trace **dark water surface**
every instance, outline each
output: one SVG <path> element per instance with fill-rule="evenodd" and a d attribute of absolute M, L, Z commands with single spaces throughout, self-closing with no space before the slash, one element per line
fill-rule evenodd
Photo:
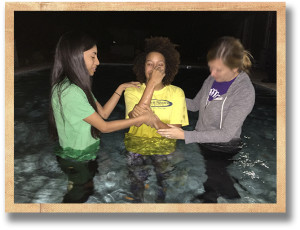
<path fill-rule="evenodd" d="M 14 145 L 15 161 L 14 167 L 15 179 L 15 203 L 60 203 L 67 190 L 68 179 L 58 166 L 53 150 L 56 143 L 50 141 L 47 131 L 47 122 L 50 86 L 49 81 L 50 69 L 16 75 L 14 84 L 15 104 L 14 130 L 15 134 Z M 241 198 L 235 199 L 228 199 L 222 196 L 217 197 L 217 203 L 276 203 L 276 93 L 256 86 L 256 102 L 253 110 L 244 123 L 242 138 L 244 145 L 243 150 L 233 157 L 233 161 L 227 168 L 234 187 Z M 125 148 L 123 142 L 125 130 L 102 135 L 98 161 L 98 172 L 94 178 L 95 192 L 89 199 L 87 203 L 116 203 L 133 202 L 130 187 L 126 157 L 123 153 Z M 205 193 L 204 184 L 207 179 L 205 162 L 197 143 L 185 145 L 183 141 L 178 141 L 176 150 L 170 162 L 171 172 L 167 175 L 165 180 L 166 192 L 165 203 L 199 203 L 203 201 L 194 198 Z M 94 77 L 93 90 L 95 96 L 101 104 L 105 103 L 120 83 L 135 80 L 130 66 L 101 66 Z M 181 68 L 173 83 L 184 90 L 187 97 L 191 98 L 195 96 L 208 74 L 207 69 L 199 68 Z M 158 192 L 155 170 L 152 165 L 147 165 L 148 177 L 145 181 L 144 202 L 154 202 Z M 108 120 L 123 119 L 125 111 L 123 96 Z M 189 112 L 190 125 L 184 129 L 192 130 L 198 118 L 198 113 Z"/>

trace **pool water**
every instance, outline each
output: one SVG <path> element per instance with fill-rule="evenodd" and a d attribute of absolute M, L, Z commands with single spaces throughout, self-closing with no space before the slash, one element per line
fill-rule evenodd
<path fill-rule="evenodd" d="M 58 165 L 53 149 L 56 144 L 50 140 L 47 130 L 47 122 L 50 86 L 49 82 L 50 70 L 42 70 L 15 75 L 14 88 L 14 115 L 14 180 L 14 203 L 61 203 L 66 192 L 68 183 L 67 178 Z M 233 157 L 232 163 L 227 167 L 227 171 L 233 181 L 233 185 L 241 198 L 229 199 L 222 196 L 217 197 L 217 203 L 276 203 L 276 92 L 255 85 L 256 93 L 256 102 L 253 110 L 244 123 L 242 135 L 243 149 Z M 95 193 L 88 198 L 87 203 L 129 203 L 134 202 L 133 195 L 130 188 L 131 183 L 128 175 L 129 171 L 124 153 L 125 147 L 123 141 L 126 130 L 102 135 L 100 149 L 98 155 L 98 172 L 94 178 Z M 178 141 L 176 150 L 170 160 L 170 172 L 165 177 L 165 203 L 199 203 L 204 202 L 196 197 L 205 194 L 204 184 L 207 179 L 205 162 L 197 143 L 185 145 L 183 141 Z M 120 83 L 135 80 L 130 66 L 111 66 L 107 65 L 99 68 L 94 76 L 93 89 L 94 94 L 100 103 L 104 104 Z M 176 77 L 174 84 L 182 88 L 185 92 L 187 97 L 192 98 L 197 93 L 208 74 L 207 69 L 199 68 L 188 68 L 182 67 Z M 154 203 L 158 192 L 157 180 L 154 166 L 150 164 L 145 166 L 149 175 L 145 180 L 144 198 L 143 203 Z M 123 119 L 125 111 L 124 99 L 123 96 L 108 120 Z M 199 113 L 189 112 L 190 125 L 184 128 L 191 131 L 195 126 Z"/>

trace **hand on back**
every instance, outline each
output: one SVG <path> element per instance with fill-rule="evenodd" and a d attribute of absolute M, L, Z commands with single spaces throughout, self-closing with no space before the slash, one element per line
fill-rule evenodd
<path fill-rule="evenodd" d="M 140 88 L 140 82 L 134 81 L 130 82 L 129 82 L 121 84 L 120 87 L 123 89 L 121 90 L 125 90 L 127 88 L 131 87 Z"/>

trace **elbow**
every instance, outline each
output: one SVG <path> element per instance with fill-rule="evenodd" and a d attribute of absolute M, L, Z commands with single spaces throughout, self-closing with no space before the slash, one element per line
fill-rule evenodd
<path fill-rule="evenodd" d="M 105 120 L 107 120 L 109 116 L 106 115 L 106 116 L 101 117 Z"/>
<path fill-rule="evenodd" d="M 106 120 L 107 118 L 108 120 L 109 115 L 105 113 L 104 113 L 102 117 L 102 118 Z"/>
<path fill-rule="evenodd" d="M 219 142 L 229 142 L 234 138 L 234 134 L 232 133 L 225 132 L 225 135 L 222 136 L 222 140 Z"/>
<path fill-rule="evenodd" d="M 109 115 L 105 113 L 100 113 L 98 114 L 102 117 L 101 118 L 105 120 L 108 119 Z"/>
<path fill-rule="evenodd" d="M 230 142 L 233 138 L 233 136 L 225 136 L 222 142 Z"/>

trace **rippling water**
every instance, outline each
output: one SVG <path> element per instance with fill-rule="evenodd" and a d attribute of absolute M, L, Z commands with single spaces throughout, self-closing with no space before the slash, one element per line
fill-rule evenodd
<path fill-rule="evenodd" d="M 53 152 L 54 143 L 50 141 L 47 132 L 47 125 L 49 85 L 49 69 L 15 76 L 15 121 L 14 125 L 15 135 L 14 143 L 15 157 L 14 165 L 15 181 L 15 203 L 60 203 L 67 190 L 68 181 L 66 176 L 59 167 Z M 230 200 L 220 196 L 217 201 L 221 203 L 276 203 L 276 93 L 256 87 L 256 103 L 252 112 L 245 121 L 242 136 L 244 147 L 241 152 L 234 157 L 234 162 L 228 167 L 228 171 L 234 181 L 234 186 L 240 195 L 239 199 Z M 94 178 L 95 192 L 89 199 L 87 203 L 117 203 L 132 202 L 126 157 L 123 153 L 125 148 L 123 142 L 125 130 L 102 135 L 98 161 L 98 172 Z M 165 183 L 166 189 L 165 202 L 170 203 L 179 203 L 202 202 L 194 197 L 205 192 L 203 184 L 207 178 L 204 160 L 197 144 L 185 145 L 183 141 L 178 141 L 176 150 L 171 161 L 172 170 L 166 177 Z M 104 103 L 118 85 L 123 82 L 134 80 L 129 67 L 101 67 L 94 80 L 93 91 L 100 102 Z M 192 97 L 196 94 L 207 74 L 200 70 L 183 70 L 179 72 L 174 83 L 182 88 L 186 93 L 187 97 Z M 158 190 L 154 167 L 150 165 L 145 165 L 150 175 L 145 182 L 144 202 L 154 202 Z M 123 119 L 125 110 L 123 97 L 111 116 L 109 120 Z M 197 120 L 197 113 L 189 112 L 190 124 L 186 129 L 193 129 Z M 195 82 L 196 87 L 191 88 L 191 82 Z M 112 82 L 112 77 L 119 77 Z"/>

